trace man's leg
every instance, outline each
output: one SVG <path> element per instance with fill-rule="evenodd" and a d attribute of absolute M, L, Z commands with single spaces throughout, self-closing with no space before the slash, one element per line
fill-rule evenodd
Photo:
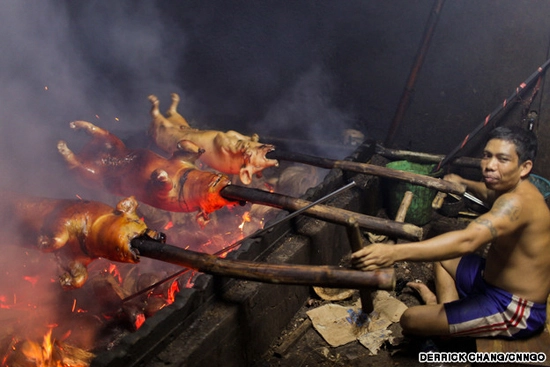
<path fill-rule="evenodd" d="M 443 303 L 449 302 L 458 299 L 458 294 L 456 290 L 454 278 L 456 273 L 456 269 L 461 258 L 434 263 L 434 272 L 437 296 L 434 295 L 425 284 L 412 282 L 408 283 L 409 287 L 416 289 L 419 293 L 426 305 L 416 306 L 411 307 L 406 310 L 401 317 L 400 322 L 404 334 L 429 335 L 449 335 L 449 327 Z"/>
<path fill-rule="evenodd" d="M 455 282 L 456 276 L 456 271 L 461 258 L 457 258 L 434 263 L 434 268 L 435 286 L 438 304 L 446 303 L 460 299 L 457 291 Z"/>

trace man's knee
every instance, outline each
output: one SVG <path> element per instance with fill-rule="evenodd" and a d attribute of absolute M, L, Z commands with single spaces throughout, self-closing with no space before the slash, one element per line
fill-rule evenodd
<path fill-rule="evenodd" d="M 403 330 L 404 335 L 405 334 L 409 334 L 414 333 L 414 326 L 414 319 L 411 314 L 410 309 L 407 309 L 401 316 L 399 322 Z"/>
<path fill-rule="evenodd" d="M 447 335 L 449 332 L 447 320 L 442 305 L 436 305 L 432 306 L 414 306 L 406 310 L 400 317 L 400 324 L 403 330 L 403 334 L 428 335 Z"/>

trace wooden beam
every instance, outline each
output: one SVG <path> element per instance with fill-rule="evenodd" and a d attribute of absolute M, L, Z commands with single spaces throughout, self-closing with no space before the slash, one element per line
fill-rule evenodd
<path fill-rule="evenodd" d="M 361 228 L 364 228 L 376 233 L 389 235 L 410 240 L 421 240 L 423 233 L 422 228 L 406 223 L 400 223 L 390 220 L 362 214 L 335 207 L 323 205 L 317 205 L 305 210 L 303 214 L 333 223 L 346 225 L 351 217 L 355 218 Z M 261 190 L 235 185 L 229 185 L 222 189 L 220 193 L 223 197 L 229 200 L 242 201 L 271 206 L 282 209 L 292 211 L 298 210 L 310 204 L 309 201 L 275 193 L 272 193 Z"/>

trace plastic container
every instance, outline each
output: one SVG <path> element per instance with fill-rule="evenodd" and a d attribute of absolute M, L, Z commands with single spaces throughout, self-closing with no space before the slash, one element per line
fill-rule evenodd
<path fill-rule="evenodd" d="M 411 191 L 413 194 L 413 198 L 405 218 L 405 222 L 419 226 L 423 226 L 431 221 L 433 214 L 432 203 L 437 192 L 436 190 L 417 185 L 412 184 L 401 180 L 385 179 L 386 203 L 388 214 L 392 219 L 395 218 L 406 191 Z M 438 173 L 431 174 L 431 172 L 435 166 L 434 164 L 421 164 L 412 162 L 406 161 L 396 161 L 388 163 L 385 167 L 393 169 L 436 177 Z"/>

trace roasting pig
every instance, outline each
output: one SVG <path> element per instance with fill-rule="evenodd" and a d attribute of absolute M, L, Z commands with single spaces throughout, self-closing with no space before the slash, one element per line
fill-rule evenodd
<path fill-rule="evenodd" d="M 155 96 L 150 94 L 149 99 L 152 104 L 151 114 L 152 118 L 149 134 L 159 148 L 170 154 L 187 147 L 191 143 L 203 149 L 204 153 L 199 157 L 199 161 L 220 172 L 231 175 L 237 174 L 244 185 L 250 184 L 253 175 L 261 176 L 261 171 L 266 168 L 279 165 L 277 160 L 267 158 L 266 154 L 275 149 L 273 145 L 260 143 L 258 135 L 246 136 L 232 130 L 225 132 L 214 130 L 201 130 L 190 127 L 186 120 L 178 113 L 177 108 L 180 99 L 178 95 L 173 92 L 171 104 L 164 117 L 159 110 L 159 99 Z"/>
<path fill-rule="evenodd" d="M 131 246 L 131 240 L 139 236 L 147 235 L 158 240 L 162 240 L 162 234 L 149 229 L 145 223 L 136 215 L 137 202 L 132 196 L 119 201 L 115 208 L 101 202 L 80 200 L 43 198 L 17 195 L 10 193 L 2 196 L 1 209 L 2 220 L 8 231 L 17 231 L 23 245 L 37 248 L 42 251 L 55 253 L 62 271 L 59 281 L 63 287 L 68 289 L 81 287 L 88 278 L 87 267 L 93 260 L 101 257 L 112 261 L 134 263 L 139 261 L 139 255 Z"/>
<path fill-rule="evenodd" d="M 198 147 L 188 144 L 185 150 L 174 152 L 171 158 L 167 159 L 147 149 L 129 149 L 119 138 L 107 131 L 85 121 L 75 121 L 70 123 L 71 128 L 84 130 L 92 137 L 77 155 L 72 152 L 64 141 L 58 142 L 58 150 L 64 158 L 70 169 L 77 173 L 77 177 L 86 187 L 104 189 L 113 194 L 121 196 L 134 196 L 137 200 L 157 208 L 173 212 L 198 212 L 197 220 L 207 222 L 209 213 L 236 202 L 226 200 L 220 195 L 220 191 L 231 183 L 229 177 L 223 174 L 199 170 L 193 161 L 203 152 Z"/>

